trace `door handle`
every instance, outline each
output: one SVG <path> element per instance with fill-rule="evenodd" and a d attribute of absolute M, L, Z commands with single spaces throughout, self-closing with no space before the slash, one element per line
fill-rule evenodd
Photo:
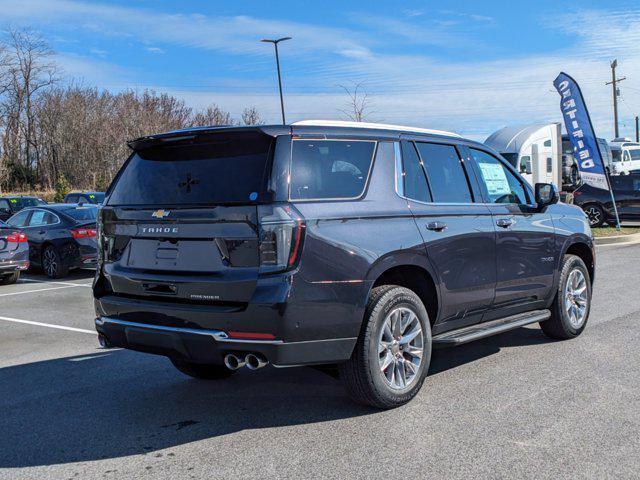
<path fill-rule="evenodd" d="M 516 222 L 514 219 L 510 218 L 504 218 L 502 219 L 498 219 L 496 223 L 498 227 L 507 228 L 515 224 Z"/>
<path fill-rule="evenodd" d="M 447 227 L 447 223 L 436 221 L 431 222 L 427 223 L 426 227 L 428 230 L 435 231 L 442 231 Z"/>

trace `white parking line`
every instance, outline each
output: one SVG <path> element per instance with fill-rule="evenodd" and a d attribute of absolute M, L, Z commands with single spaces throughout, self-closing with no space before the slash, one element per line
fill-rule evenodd
<path fill-rule="evenodd" d="M 41 289 L 30 290 L 0 294 L 0 297 L 20 295 L 39 292 L 55 290 L 78 287 L 82 285 L 63 285 L 63 286 L 43 288 Z"/>
<path fill-rule="evenodd" d="M 4 321 L 9 322 L 39 326 L 51 328 L 56 329 L 64 330 L 87 334 L 96 335 L 97 333 L 96 331 L 92 330 L 83 329 L 58 325 L 32 321 L 0 316 L 0 320 Z"/>
<path fill-rule="evenodd" d="M 33 279 L 21 279 L 20 278 L 19 283 L 26 282 L 44 284 L 56 284 L 73 286 L 77 286 L 90 288 L 92 287 L 92 283 L 84 284 L 69 282 L 51 281 L 45 281 Z"/>

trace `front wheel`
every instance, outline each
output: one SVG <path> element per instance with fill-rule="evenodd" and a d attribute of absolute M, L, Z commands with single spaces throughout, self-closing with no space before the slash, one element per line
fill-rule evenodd
<path fill-rule="evenodd" d="M 564 255 L 559 284 L 555 299 L 551 307 L 551 317 L 547 320 L 539 323 L 543 331 L 550 338 L 559 339 L 571 339 L 581 334 L 585 327 L 589 316 L 592 292 L 589 272 L 584 262 L 580 257 L 573 255 Z"/>
<path fill-rule="evenodd" d="M 177 359 L 170 358 L 170 360 L 177 369 L 184 374 L 195 378 L 207 380 L 216 380 L 229 378 L 237 371 L 231 370 L 222 365 L 210 364 L 199 364 Z"/>
<path fill-rule="evenodd" d="M 361 332 L 350 360 L 340 365 L 339 372 L 348 394 L 358 403 L 383 409 L 395 408 L 409 402 L 419 391 L 427 374 L 431 355 L 431 331 L 428 315 L 420 298 L 412 291 L 406 288 L 390 285 L 374 288 L 369 300 Z"/>

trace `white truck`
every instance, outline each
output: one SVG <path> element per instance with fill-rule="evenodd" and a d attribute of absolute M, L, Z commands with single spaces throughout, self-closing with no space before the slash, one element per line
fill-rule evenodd
<path fill-rule="evenodd" d="M 514 166 L 531 185 L 538 183 L 552 183 L 562 190 L 562 144 L 561 123 L 555 122 L 544 124 L 536 124 L 520 126 L 507 126 L 495 132 L 486 139 L 484 143 L 497 151 Z"/>
<path fill-rule="evenodd" d="M 544 183 L 553 183 L 561 190 L 573 190 L 580 185 L 579 171 L 573 155 L 573 148 L 568 135 L 562 135 L 562 126 L 558 121 L 553 123 L 503 127 L 488 137 L 484 143 L 501 153 L 523 176 L 532 186 L 539 182 Z M 618 173 L 612 160 L 611 150 L 605 139 L 597 138 L 607 172 L 613 175 Z"/>

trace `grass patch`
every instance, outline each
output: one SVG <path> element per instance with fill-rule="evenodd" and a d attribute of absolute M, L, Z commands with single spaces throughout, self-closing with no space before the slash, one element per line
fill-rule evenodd
<path fill-rule="evenodd" d="M 614 227 L 601 227 L 597 228 L 593 228 L 592 231 L 595 237 L 606 237 L 622 235 L 628 235 L 633 234 L 640 233 L 640 227 L 621 227 L 621 230 L 619 231 Z"/>

